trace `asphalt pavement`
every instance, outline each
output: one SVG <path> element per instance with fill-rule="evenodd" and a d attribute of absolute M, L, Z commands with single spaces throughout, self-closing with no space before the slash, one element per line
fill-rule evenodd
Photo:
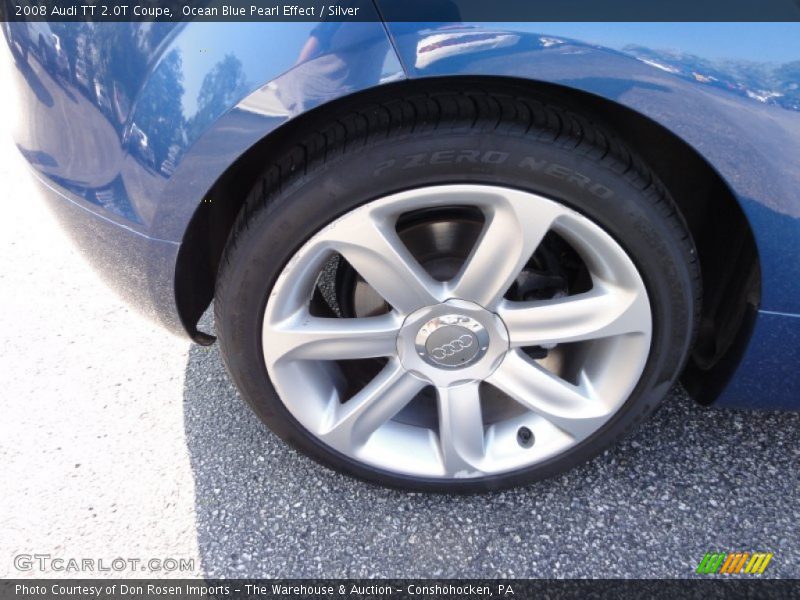
<path fill-rule="evenodd" d="M 249 412 L 226 375 L 216 346 L 206 350 L 174 337 L 146 321 L 109 292 L 59 228 L 29 182 L 17 151 L 5 136 L 0 143 L 0 189 L 4 206 L 0 225 L 0 479 L 0 577 L 94 574 L 56 571 L 52 566 L 19 571 L 14 556 L 40 554 L 66 559 L 181 559 L 195 563 L 183 570 L 167 572 L 139 566 L 94 575 L 244 577 L 689 577 L 706 551 L 767 551 L 776 554 L 766 571 L 769 576 L 800 577 L 800 414 L 769 412 L 752 413 L 707 409 L 694 405 L 679 388 L 672 391 L 663 406 L 637 433 L 591 462 L 561 476 L 520 489 L 472 497 L 414 494 L 380 488 L 333 473 L 288 448 Z"/>

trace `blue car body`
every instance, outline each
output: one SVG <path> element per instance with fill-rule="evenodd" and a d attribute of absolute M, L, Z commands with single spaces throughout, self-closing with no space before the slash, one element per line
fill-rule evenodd
<path fill-rule="evenodd" d="M 21 98 L 16 141 L 70 232 L 112 283 L 140 308 L 172 330 L 206 343 L 214 339 L 196 330 L 196 321 L 213 294 L 213 282 L 197 282 L 193 273 L 214 257 L 185 256 L 196 235 L 215 224 L 197 222 L 203 204 L 224 200 L 224 178 L 233 186 L 243 171 L 234 169 L 254 147 L 265 148 L 280 135 L 291 135 L 291 123 L 348 95 L 434 77 L 510 78 L 597 99 L 651 124 L 696 154 L 725 185 L 745 219 L 757 253 L 750 286 L 749 312 L 741 317 L 720 366 L 693 376 L 703 395 L 720 407 L 800 408 L 800 136 L 800 24 L 778 23 L 431 23 L 381 22 L 376 11 L 373 20 L 339 23 L 4 23 Z M 741 237 L 718 241 L 731 249 L 746 242 Z"/>

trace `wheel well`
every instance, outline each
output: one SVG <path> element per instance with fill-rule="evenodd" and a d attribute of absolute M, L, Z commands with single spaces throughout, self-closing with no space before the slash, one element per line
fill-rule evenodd
<path fill-rule="evenodd" d="M 694 238 L 701 264 L 704 298 L 698 338 L 683 376 L 683 383 L 699 402 L 710 403 L 721 390 L 737 365 L 749 337 L 760 298 L 760 274 L 757 250 L 749 224 L 733 193 L 715 170 L 688 144 L 659 124 L 629 108 L 589 93 L 546 83 L 504 78 L 458 78 L 475 84 L 476 88 L 532 95 L 582 115 L 614 131 L 658 174 L 680 209 Z M 234 222 L 259 174 L 275 159 L 290 151 L 302 132 L 327 121 L 330 117 L 355 104 L 368 103 L 389 94 L 426 94 L 453 81 L 452 77 L 395 82 L 345 97 L 308 112 L 286 123 L 245 152 L 214 184 L 193 216 L 183 239 L 176 268 L 176 299 L 182 321 L 195 342 L 209 344 L 214 338 L 197 330 L 197 322 L 213 298 L 219 261 Z"/>

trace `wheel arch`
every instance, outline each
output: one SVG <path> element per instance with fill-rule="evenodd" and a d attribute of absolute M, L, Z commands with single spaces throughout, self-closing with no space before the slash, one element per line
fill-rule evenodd
<path fill-rule="evenodd" d="M 734 192 L 711 164 L 683 139 L 651 118 L 617 102 L 577 89 L 549 83 L 503 77 L 466 76 L 404 80 L 368 89 L 323 104 L 284 123 L 244 152 L 214 183 L 195 211 L 185 232 L 176 264 L 175 295 L 181 321 L 194 340 L 202 344 L 213 343 L 213 337 L 197 330 L 197 323 L 213 298 L 219 261 L 234 222 L 254 182 L 265 166 L 294 149 L 298 136 L 351 106 L 399 94 L 425 94 L 456 79 L 474 84 L 477 89 L 491 87 L 493 91 L 522 91 L 563 107 L 603 124 L 618 134 L 659 176 L 671 194 L 686 220 L 698 250 L 705 293 L 698 338 L 683 377 L 687 389 L 699 402 L 710 403 L 727 383 L 746 348 L 760 301 L 761 289 L 760 263 L 753 232 Z"/>

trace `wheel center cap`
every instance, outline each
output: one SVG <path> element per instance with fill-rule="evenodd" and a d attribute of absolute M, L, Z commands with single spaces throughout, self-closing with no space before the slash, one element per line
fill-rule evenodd
<path fill-rule="evenodd" d="M 484 380 L 496 369 L 509 349 L 509 339 L 505 325 L 497 315 L 474 303 L 459 299 L 450 299 L 439 304 L 421 308 L 407 316 L 398 333 L 397 342 L 398 357 L 407 371 L 426 382 L 438 387 L 452 387 L 466 382 Z"/>
<path fill-rule="evenodd" d="M 457 369 L 466 367 L 478 360 L 485 354 L 488 347 L 489 339 L 488 333 L 483 325 L 475 319 L 463 314 L 451 313 L 432 318 L 422 325 L 417 334 L 415 341 L 415 345 L 418 355 L 427 363 L 436 367 L 450 369 Z"/>

